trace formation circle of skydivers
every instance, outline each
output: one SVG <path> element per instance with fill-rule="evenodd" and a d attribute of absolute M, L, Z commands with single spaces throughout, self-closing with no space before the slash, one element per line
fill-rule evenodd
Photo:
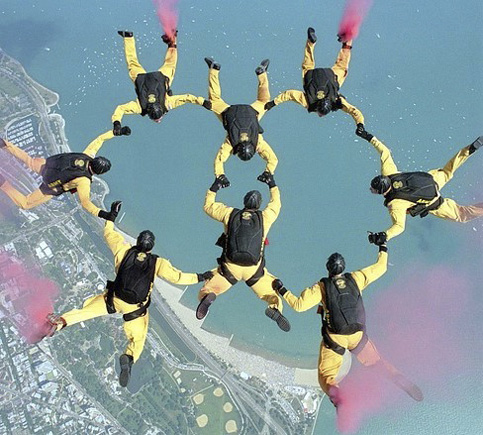
<path fill-rule="evenodd" d="M 304 311 L 317 305 L 322 318 L 322 332 L 318 368 L 320 386 L 336 407 L 341 401 L 337 379 L 346 351 L 351 351 L 365 366 L 378 366 L 397 385 L 418 401 L 424 399 L 420 389 L 381 356 L 367 334 L 362 291 L 386 272 L 388 260 L 387 241 L 403 232 L 407 215 L 424 217 L 429 214 L 462 223 L 483 216 L 483 203 L 467 206 L 458 205 L 454 200 L 442 197 L 440 191 L 469 156 L 483 145 L 483 135 L 461 150 L 441 169 L 434 169 L 427 172 L 399 172 L 394 162 L 389 149 L 365 128 L 362 112 L 347 101 L 339 92 L 347 77 L 353 41 L 338 34 L 342 45 L 334 65 L 329 68 L 316 67 L 314 52 L 317 39 L 314 28 L 308 28 L 302 67 L 302 90 L 286 90 L 271 101 L 267 73 L 269 59 L 263 60 L 255 71 L 258 81 L 257 98 L 254 103 L 229 105 L 222 99 L 219 78 L 221 65 L 212 58 L 205 58 L 208 68 L 208 99 L 187 94 L 173 95 L 171 87 L 177 64 L 177 31 L 171 36 L 161 35 L 167 49 L 163 65 L 157 71 L 146 72 L 138 61 L 133 32 L 118 31 L 123 40 L 129 77 L 133 81 L 137 98 L 116 108 L 112 116 L 113 129 L 95 138 L 82 153 L 63 153 L 45 158 L 33 158 L 6 139 L 0 139 L 0 147 L 21 161 L 31 170 L 41 175 L 43 181 L 39 188 L 27 196 L 22 194 L 0 175 L 0 189 L 21 209 L 30 209 L 66 192 L 77 193 L 81 204 L 88 212 L 105 220 L 104 238 L 113 255 L 116 274 L 115 280 L 107 282 L 105 291 L 84 301 L 82 308 L 69 311 L 61 315 L 49 314 L 47 336 L 82 321 L 113 313 L 122 313 L 128 346 L 120 357 L 120 386 L 127 387 L 133 365 L 142 353 L 148 330 L 150 297 L 155 276 L 175 284 L 188 285 L 205 282 L 200 291 L 196 317 L 203 319 L 218 296 L 240 281 L 244 281 L 267 306 L 265 313 L 284 332 L 290 331 L 290 323 L 283 314 L 283 300 L 296 311 Z M 273 177 L 279 159 L 263 137 L 263 130 L 259 123 L 266 112 L 287 101 L 292 101 L 321 117 L 339 109 L 353 117 L 356 126 L 355 134 L 370 143 L 380 155 L 382 173 L 370 182 L 371 193 L 383 195 L 393 225 L 385 231 L 369 233 L 369 242 L 377 246 L 379 252 L 375 263 L 365 268 L 345 274 L 345 258 L 337 252 L 329 256 L 326 264 L 327 275 L 296 296 L 284 286 L 283 282 L 268 271 L 265 262 L 265 247 L 269 230 L 277 218 L 281 209 L 280 192 Z M 215 180 L 206 192 L 204 211 L 212 218 L 224 224 L 224 230 L 217 243 L 222 249 L 217 268 L 201 273 L 185 273 L 173 267 L 169 261 L 152 253 L 155 243 L 155 235 L 147 229 L 139 234 L 134 245 L 129 244 L 121 233 L 115 230 L 114 224 L 121 207 L 121 201 L 113 202 L 109 210 L 100 210 L 90 201 L 90 186 L 93 175 L 101 175 L 111 169 L 109 159 L 95 156 L 105 141 L 117 136 L 130 136 L 130 128 L 122 125 L 123 115 L 138 114 L 159 123 L 168 112 L 187 103 L 196 104 L 215 113 L 226 131 L 226 137 L 215 157 L 214 166 Z M 245 194 L 242 208 L 230 207 L 216 200 L 217 191 L 231 185 L 223 165 L 232 154 L 244 161 L 250 160 L 256 153 L 266 161 L 266 169 L 257 178 L 269 187 L 270 200 L 265 209 L 261 211 L 262 195 L 256 189 Z"/>

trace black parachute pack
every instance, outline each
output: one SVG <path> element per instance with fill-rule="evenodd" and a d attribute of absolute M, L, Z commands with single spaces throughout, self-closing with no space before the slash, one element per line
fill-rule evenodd
<path fill-rule="evenodd" d="M 243 266 L 252 266 L 258 264 L 263 254 L 262 239 L 263 241 L 263 221 L 262 212 L 259 210 L 234 209 L 230 215 L 224 249 L 223 257 L 235 264 Z"/>
<path fill-rule="evenodd" d="M 166 94 L 171 95 L 171 91 L 169 87 L 169 78 L 158 71 L 153 72 L 138 74 L 135 81 L 135 90 L 142 110 L 141 115 L 144 116 L 147 114 L 147 108 L 149 104 L 159 103 L 164 113 L 168 112 L 165 105 Z"/>
<path fill-rule="evenodd" d="M 408 213 L 412 216 L 420 215 L 422 217 L 426 216 L 430 210 L 438 208 L 441 204 L 443 199 L 441 198 L 433 204 L 429 204 L 439 195 L 439 189 L 431 174 L 424 172 L 404 172 L 395 174 L 389 176 L 391 183 L 391 189 L 385 197 L 384 205 L 387 207 L 390 202 L 395 199 L 401 199 L 416 203 L 416 205 L 408 209 Z"/>
<path fill-rule="evenodd" d="M 149 296 L 152 284 L 154 280 L 157 256 L 153 254 L 142 252 L 134 246 L 128 250 L 120 265 L 114 282 L 112 286 L 114 295 L 125 302 L 131 304 L 139 304 L 145 301 Z"/>
<path fill-rule="evenodd" d="M 355 281 L 349 272 L 341 276 L 332 278 L 322 278 L 321 281 L 325 287 L 326 297 L 326 305 L 325 320 L 323 320 L 323 324 L 325 323 L 327 328 L 330 333 L 349 335 L 365 329 L 366 318 L 361 294 Z"/>
<path fill-rule="evenodd" d="M 40 189 L 44 194 L 58 196 L 65 193 L 62 186 L 78 177 L 86 177 L 92 180 L 92 175 L 87 167 L 89 162 L 93 160 L 91 157 L 83 153 L 63 153 L 48 157 L 45 164 L 42 169 L 41 174 L 43 180 Z"/>
<path fill-rule="evenodd" d="M 333 104 L 333 110 L 340 108 L 338 102 L 340 98 L 338 91 L 339 91 L 339 87 L 335 73 L 329 68 L 317 68 L 307 71 L 304 77 L 304 82 L 303 87 L 308 103 L 308 112 L 315 112 L 317 108 L 317 103 L 324 98 L 328 98 Z"/>
<path fill-rule="evenodd" d="M 222 112 L 223 125 L 228 134 L 231 145 L 235 148 L 240 142 L 251 142 L 255 148 L 257 147 L 259 134 L 263 133 L 263 129 L 258 122 L 258 112 L 249 105 L 244 105 L 240 104 L 230 106 Z"/>

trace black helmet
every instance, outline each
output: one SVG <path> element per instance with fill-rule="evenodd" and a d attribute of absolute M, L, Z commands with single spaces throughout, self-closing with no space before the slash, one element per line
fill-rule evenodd
<path fill-rule="evenodd" d="M 111 167 L 111 163 L 107 158 L 99 156 L 100 157 L 95 157 L 90 163 L 90 167 L 93 173 L 97 175 L 99 175 L 105 173 L 109 171 Z"/>
<path fill-rule="evenodd" d="M 255 149 L 254 145 L 250 142 L 240 142 L 236 147 L 236 154 L 241 160 L 246 161 L 250 160 L 254 155 L 255 153 Z"/>
<path fill-rule="evenodd" d="M 155 237 L 154 235 L 151 231 L 147 230 L 143 230 L 138 236 L 136 242 L 136 247 L 143 252 L 148 252 L 152 250 L 154 246 L 155 242 Z"/>
<path fill-rule="evenodd" d="M 332 110 L 332 103 L 329 98 L 324 98 L 320 100 L 319 100 L 317 104 L 317 108 L 316 109 L 319 114 L 324 116 L 331 112 Z"/>
<path fill-rule="evenodd" d="M 385 192 L 391 187 L 391 182 L 389 177 L 380 175 L 375 177 L 371 180 L 371 187 L 375 192 L 379 194 L 383 194 Z"/>
<path fill-rule="evenodd" d="M 329 276 L 334 276 L 340 274 L 344 271 L 345 267 L 345 261 L 342 255 L 338 253 L 333 253 L 328 259 L 326 265 L 326 267 L 329 273 Z"/>
<path fill-rule="evenodd" d="M 252 190 L 247 193 L 244 197 L 244 207 L 247 209 L 251 209 L 258 210 L 260 206 L 262 201 L 262 197 L 260 192 L 256 190 Z"/>
<path fill-rule="evenodd" d="M 165 112 L 159 103 L 155 103 L 148 105 L 146 110 L 149 118 L 155 121 L 161 119 Z"/>

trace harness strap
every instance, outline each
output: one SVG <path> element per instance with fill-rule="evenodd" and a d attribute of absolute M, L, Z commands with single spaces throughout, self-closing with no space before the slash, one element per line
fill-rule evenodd
<path fill-rule="evenodd" d="M 218 258 L 217 260 L 219 264 L 218 272 L 219 270 L 219 272 L 230 284 L 235 285 L 238 281 L 233 275 L 228 268 L 222 258 Z"/>
<path fill-rule="evenodd" d="M 365 330 L 363 331 L 363 335 L 360 341 L 356 347 L 354 349 L 350 350 L 353 354 L 357 356 L 362 350 L 368 341 L 369 339 L 367 334 Z"/>
<path fill-rule="evenodd" d="M 145 315 L 149 306 L 150 306 L 151 300 L 150 296 L 149 295 L 147 302 L 143 305 L 134 311 L 123 315 L 123 320 L 126 322 L 134 320 L 137 318 Z"/>
<path fill-rule="evenodd" d="M 251 287 L 254 285 L 263 277 L 264 273 L 265 264 L 265 260 L 264 255 L 257 270 L 252 277 L 251 277 L 247 280 L 245 282 L 247 286 Z"/>
<path fill-rule="evenodd" d="M 323 323 L 322 330 L 323 343 L 325 347 L 332 350 L 336 353 L 340 355 L 344 355 L 346 349 L 338 344 L 330 337 L 328 329 L 327 324 L 324 319 Z"/>
<path fill-rule="evenodd" d="M 106 284 L 107 293 L 106 294 L 104 298 L 105 298 L 106 307 L 108 312 L 108 314 L 112 314 L 116 313 L 116 309 L 115 309 L 113 300 L 114 294 L 114 281 L 112 281 L 108 280 Z"/>

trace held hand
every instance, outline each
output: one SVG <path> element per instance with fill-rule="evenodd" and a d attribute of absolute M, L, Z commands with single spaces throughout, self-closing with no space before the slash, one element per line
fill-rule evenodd
<path fill-rule="evenodd" d="M 214 275 L 212 271 L 208 271 L 201 273 L 197 273 L 198 282 L 205 281 L 207 281 L 213 278 Z"/>
<path fill-rule="evenodd" d="M 122 205 L 122 201 L 118 200 L 111 203 L 110 212 L 110 213 L 115 214 L 116 218 L 120 210 Z"/>
<path fill-rule="evenodd" d="M 274 175 L 267 171 L 265 171 L 257 177 L 257 180 L 266 184 L 271 188 L 276 186 L 276 184 L 273 176 Z"/>
<path fill-rule="evenodd" d="M 387 235 L 385 232 L 381 232 L 375 233 L 369 232 L 368 237 L 368 239 L 369 243 L 374 244 L 378 246 L 380 246 L 384 245 L 387 241 Z"/>
<path fill-rule="evenodd" d="M 205 99 L 202 104 L 202 105 L 205 109 L 210 110 L 212 109 L 212 102 L 209 100 L 207 100 Z"/>
<path fill-rule="evenodd" d="M 271 110 L 274 106 L 275 108 L 275 102 L 272 100 L 270 101 L 266 103 L 265 102 L 264 109 L 267 111 Z"/>
<path fill-rule="evenodd" d="M 283 297 L 287 290 L 284 286 L 282 281 L 279 279 L 274 279 L 272 282 L 272 286 L 273 290 L 275 290 L 278 295 Z"/>
<path fill-rule="evenodd" d="M 210 188 L 210 190 L 216 193 L 220 188 L 225 188 L 230 186 L 230 183 L 227 177 L 223 174 L 219 176 L 215 179 L 215 180 Z"/>
<path fill-rule="evenodd" d="M 128 136 L 131 134 L 131 130 L 130 127 L 126 126 L 125 126 L 121 128 L 121 132 L 120 135 Z"/>
<path fill-rule="evenodd" d="M 107 220 L 114 222 L 115 222 L 116 219 L 121 208 L 122 202 L 123 201 L 116 201 L 111 204 L 111 206 L 110 211 L 100 210 L 98 214 L 98 217 Z"/>
<path fill-rule="evenodd" d="M 358 123 L 357 126 L 355 133 L 358 136 L 365 140 L 369 141 L 370 143 L 371 139 L 372 141 L 373 135 L 366 131 L 363 123 Z"/>
<path fill-rule="evenodd" d="M 114 121 L 113 126 L 113 132 L 114 136 L 118 136 L 122 135 L 122 129 L 120 121 Z"/>

